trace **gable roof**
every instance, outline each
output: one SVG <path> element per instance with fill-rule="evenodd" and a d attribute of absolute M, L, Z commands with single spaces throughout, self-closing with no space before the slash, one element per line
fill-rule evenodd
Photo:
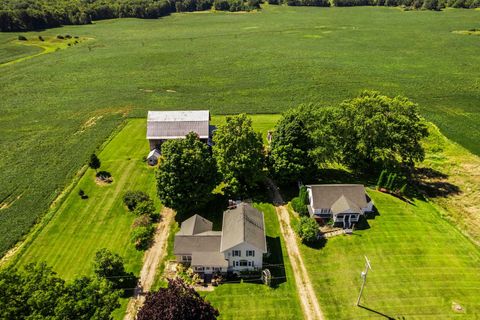
<path fill-rule="evenodd" d="M 220 252 L 221 237 L 221 233 L 219 231 L 217 235 L 181 235 L 177 234 L 175 237 L 174 246 L 174 255 L 188 254 L 192 254 L 195 252 L 216 253 Z"/>
<path fill-rule="evenodd" d="M 306 185 L 311 190 L 312 202 L 312 206 L 314 209 L 331 208 L 336 201 L 343 196 L 348 199 L 348 201 L 358 207 L 363 208 L 367 207 L 367 199 L 364 186 L 360 184 L 325 184 L 321 185 Z"/>
<path fill-rule="evenodd" d="M 267 252 L 266 244 L 264 218 L 262 213 L 249 204 L 241 203 L 235 208 L 224 212 L 222 230 L 222 238 L 220 251 L 223 252 L 233 247 L 242 243 L 247 243 L 264 252 Z"/>
<path fill-rule="evenodd" d="M 195 235 L 206 232 L 211 231 L 213 227 L 213 223 L 197 214 L 196 214 L 181 223 L 181 228 L 177 235 Z"/>
<path fill-rule="evenodd" d="M 147 121 L 147 139 L 171 139 L 184 138 L 189 132 L 195 132 L 200 138 L 205 139 L 209 138 L 209 125 L 210 115 L 208 110 L 195 110 L 191 111 L 149 111 Z"/>
<path fill-rule="evenodd" d="M 147 157 L 147 159 L 152 158 L 150 157 L 155 157 L 157 159 L 159 158 L 161 154 L 160 153 L 157 149 L 152 149 L 154 150 L 151 150 Z"/>
<path fill-rule="evenodd" d="M 334 202 L 331 208 L 333 214 L 338 214 L 347 212 L 354 213 L 362 213 L 362 212 L 359 206 L 354 203 L 349 199 L 343 195 L 335 202 Z"/>

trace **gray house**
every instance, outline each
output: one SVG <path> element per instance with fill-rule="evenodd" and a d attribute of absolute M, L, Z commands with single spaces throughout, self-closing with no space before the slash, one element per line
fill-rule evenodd
<path fill-rule="evenodd" d="M 189 132 L 194 132 L 198 135 L 200 139 L 206 143 L 210 143 L 211 131 L 212 129 L 209 124 L 210 118 L 209 110 L 196 110 L 194 111 L 149 111 L 147 121 L 147 133 L 146 138 L 149 140 L 150 150 L 161 150 L 161 146 L 164 141 L 175 139 L 183 139 Z"/>
<path fill-rule="evenodd" d="M 244 270 L 258 270 L 262 268 L 263 256 L 267 251 L 264 220 L 263 213 L 245 203 L 241 203 L 237 207 L 224 212 L 223 217 L 222 231 L 212 231 L 213 223 L 197 214 L 182 222 L 180 231 L 175 235 L 174 246 L 174 253 L 178 262 L 191 266 L 194 271 L 200 274 L 223 273 L 229 272 L 238 273 Z"/>
<path fill-rule="evenodd" d="M 309 202 L 308 209 L 311 217 L 322 223 L 327 221 L 332 218 L 335 225 L 348 229 L 352 228 L 353 224 L 359 221 L 360 217 L 366 213 L 373 211 L 373 203 L 366 193 L 363 185 L 359 184 L 325 184 L 321 185 L 306 185 L 309 198 Z"/>

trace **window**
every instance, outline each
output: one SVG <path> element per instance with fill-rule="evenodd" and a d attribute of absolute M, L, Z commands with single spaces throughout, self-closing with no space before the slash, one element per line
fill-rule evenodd
<path fill-rule="evenodd" d="M 182 256 L 182 261 L 191 261 L 192 259 L 192 257 L 190 256 Z"/>
<path fill-rule="evenodd" d="M 210 270 L 210 267 L 206 267 L 206 270 Z"/>
<path fill-rule="evenodd" d="M 248 265 L 249 267 L 253 265 L 252 264 L 251 261 L 248 261 Z"/>
<path fill-rule="evenodd" d="M 238 256 L 239 258 L 241 255 L 241 251 L 239 250 L 232 250 L 232 256 L 234 257 Z"/>
<path fill-rule="evenodd" d="M 239 262 L 238 261 L 234 261 L 233 263 L 234 267 L 238 267 L 239 266 Z"/>
<path fill-rule="evenodd" d="M 240 263 L 241 268 L 242 267 L 246 267 L 247 265 L 247 261 L 245 260 L 241 260 Z"/>
<path fill-rule="evenodd" d="M 252 257 L 256 256 L 255 255 L 255 251 L 253 250 L 247 250 L 246 252 L 246 256 L 249 257 L 251 256 Z"/>

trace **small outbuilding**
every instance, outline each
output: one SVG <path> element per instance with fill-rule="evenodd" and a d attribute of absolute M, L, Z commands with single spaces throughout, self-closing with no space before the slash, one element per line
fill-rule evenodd
<path fill-rule="evenodd" d="M 160 152 L 156 149 L 152 149 L 154 150 L 151 150 L 147 157 L 147 161 L 150 166 L 154 166 L 158 164 L 158 160 L 160 156 Z"/>

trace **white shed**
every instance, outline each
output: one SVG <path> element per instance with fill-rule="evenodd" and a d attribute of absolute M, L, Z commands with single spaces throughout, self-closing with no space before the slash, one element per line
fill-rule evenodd
<path fill-rule="evenodd" d="M 158 163 L 158 159 L 160 156 L 160 152 L 156 149 L 152 149 L 154 150 L 151 150 L 147 157 L 147 161 L 149 165 L 154 166 Z"/>

